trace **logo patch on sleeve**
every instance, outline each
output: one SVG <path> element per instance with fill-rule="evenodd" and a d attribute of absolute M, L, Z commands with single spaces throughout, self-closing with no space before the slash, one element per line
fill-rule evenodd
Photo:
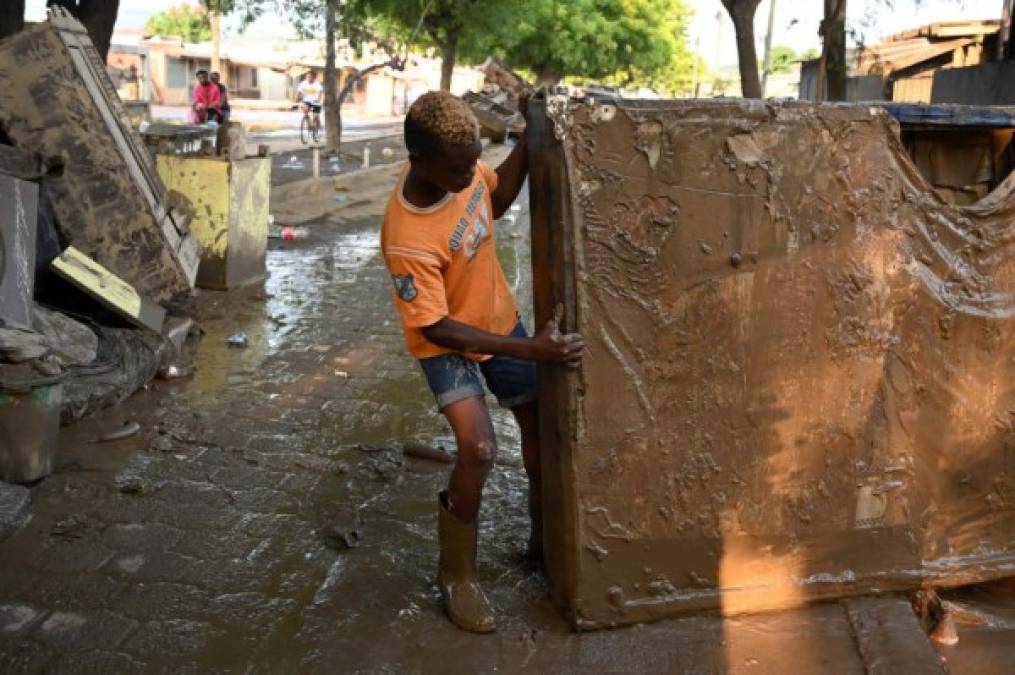
<path fill-rule="evenodd" d="M 406 274 L 404 275 L 392 275 L 392 277 L 396 293 L 400 299 L 406 302 L 412 302 L 418 295 L 414 282 L 414 278 L 412 274 Z"/>

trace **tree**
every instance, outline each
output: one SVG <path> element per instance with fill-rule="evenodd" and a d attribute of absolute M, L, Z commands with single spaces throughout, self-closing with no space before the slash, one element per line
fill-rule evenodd
<path fill-rule="evenodd" d="M 152 15 L 145 24 L 144 29 L 145 38 L 156 35 L 179 37 L 182 41 L 191 43 L 208 41 L 211 37 L 211 27 L 207 11 L 202 7 L 184 4 L 172 7 L 162 12 Z"/>
<path fill-rule="evenodd" d="M 511 22 L 532 3 L 508 2 L 501 0 L 363 0 L 362 5 L 368 15 L 385 22 L 403 37 L 412 35 L 413 42 L 418 37 L 423 45 L 435 47 L 441 53 L 441 73 L 440 88 L 446 91 L 450 90 L 454 68 L 461 53 L 475 57 L 487 49 L 492 36 L 503 37 L 511 28 Z M 422 29 L 416 32 L 417 25 Z"/>
<path fill-rule="evenodd" d="M 567 76 L 578 79 L 607 81 L 625 86 L 637 84 L 684 92 L 692 87 L 693 60 L 686 44 L 686 34 L 691 12 L 682 0 L 577 0 L 567 3 L 550 0 L 532 0 L 496 32 L 487 35 L 487 50 L 515 66 L 532 70 L 540 83 L 555 83 Z"/>
<path fill-rule="evenodd" d="M 819 29 L 823 44 L 818 85 L 818 100 L 842 101 L 846 99 L 847 84 L 846 39 L 845 21 L 846 15 L 846 0 L 824 0 L 824 17 Z"/>
<path fill-rule="evenodd" d="M 755 44 L 754 19 L 760 0 L 721 0 L 732 20 L 735 29 L 742 94 L 746 98 L 760 98 L 762 94 L 758 68 L 758 62 Z"/>
<path fill-rule="evenodd" d="M 325 132 L 326 154 L 333 155 L 338 153 L 340 145 L 341 127 L 341 112 L 336 93 L 336 52 L 335 48 L 338 0 L 325 0 L 325 40 L 326 54 L 324 74 L 325 90 L 324 106 L 325 110 Z"/>
<path fill-rule="evenodd" d="M 801 59 L 791 47 L 779 45 L 772 48 L 770 58 L 769 72 L 774 74 L 787 73 L 792 70 L 792 64 Z"/>
<path fill-rule="evenodd" d="M 814 47 L 810 47 L 803 52 L 799 55 L 799 61 L 808 61 L 816 59 L 820 57 L 820 51 Z"/>
<path fill-rule="evenodd" d="M 380 19 L 372 13 L 372 0 L 203 0 L 216 3 L 223 13 L 237 13 L 242 15 L 241 22 L 246 25 L 259 17 L 268 6 L 287 16 L 296 31 L 306 37 L 319 36 L 323 31 L 325 44 L 324 95 L 325 153 L 332 155 L 339 154 L 342 129 L 341 108 L 356 83 L 369 73 L 385 67 L 404 68 L 404 60 L 397 56 L 401 46 L 399 27 Z M 341 89 L 338 89 L 336 43 L 339 37 L 346 38 L 354 48 L 369 40 L 380 45 L 387 53 L 387 58 L 347 77 Z"/>
<path fill-rule="evenodd" d="M 25 0 L 10 0 L 12 6 L 0 13 L 0 40 L 16 33 L 23 29 L 24 24 Z"/>
<path fill-rule="evenodd" d="M 119 5 L 119 0 L 47 0 L 47 7 L 59 6 L 64 8 L 84 25 L 94 46 L 101 58 L 105 61 L 110 47 L 111 39 L 117 16 Z"/>

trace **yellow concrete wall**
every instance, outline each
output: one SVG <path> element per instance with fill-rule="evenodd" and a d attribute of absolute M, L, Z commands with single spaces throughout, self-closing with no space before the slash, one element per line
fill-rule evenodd
<path fill-rule="evenodd" d="M 184 201 L 189 203 L 192 213 L 190 228 L 198 240 L 203 256 L 207 254 L 222 256 L 226 253 L 230 206 L 229 163 L 216 158 L 195 157 L 182 155 L 158 155 L 157 160 L 158 171 L 171 197 L 182 197 Z"/>
<path fill-rule="evenodd" d="M 228 161 L 215 157 L 200 157 L 181 155 L 159 155 L 157 159 L 158 170 L 174 202 L 188 206 L 192 214 L 191 228 L 201 247 L 201 267 L 198 274 L 198 285 L 207 288 L 223 289 L 263 279 L 267 237 L 270 184 L 270 158 L 249 158 L 237 161 Z"/>

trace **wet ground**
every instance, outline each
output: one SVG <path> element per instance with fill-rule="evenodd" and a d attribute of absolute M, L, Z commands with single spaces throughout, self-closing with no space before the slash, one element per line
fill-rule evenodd
<path fill-rule="evenodd" d="M 333 158 L 324 157 L 322 152 L 320 159 L 320 173 L 321 177 L 342 175 L 363 168 L 364 150 L 369 149 L 368 160 L 371 166 L 401 162 L 407 158 L 401 133 L 389 134 L 358 140 L 350 140 L 342 142 L 340 156 Z M 272 185 L 279 185 L 313 177 L 313 150 L 302 146 L 301 148 L 277 152 L 272 151 Z"/>
<path fill-rule="evenodd" d="M 435 495 L 444 483 L 448 466 L 403 457 L 399 448 L 407 440 L 450 445 L 449 429 L 435 411 L 417 365 L 405 355 L 378 248 L 378 228 L 383 199 L 310 225 L 309 239 L 273 243 L 267 259 L 270 275 L 263 287 L 201 295 L 202 340 L 191 344 L 196 371 L 187 379 L 156 383 L 126 403 L 62 431 L 57 472 L 32 488 L 33 518 L 27 526 L 0 546 L 0 672 L 158 672 L 455 673 L 861 673 L 866 671 L 841 605 L 832 602 L 793 612 L 727 620 L 703 615 L 595 634 L 573 634 L 547 599 L 547 581 L 520 560 L 528 529 L 517 433 L 507 414 L 495 413 L 502 458 L 489 484 L 481 518 L 481 575 L 499 614 L 500 632 L 486 637 L 461 633 L 443 619 L 436 586 Z M 1013 672 L 1013 595 L 997 592 L 967 601 L 990 620 L 960 629 L 960 646 L 941 650 L 955 673 Z M 532 305 L 525 203 L 499 226 L 498 254 L 524 308 Z M 141 423 L 141 434 L 105 445 L 89 442 L 130 419 Z M 239 331 L 248 335 L 248 348 L 228 347 L 224 338 Z M 376 180 L 393 181 L 391 171 Z"/>

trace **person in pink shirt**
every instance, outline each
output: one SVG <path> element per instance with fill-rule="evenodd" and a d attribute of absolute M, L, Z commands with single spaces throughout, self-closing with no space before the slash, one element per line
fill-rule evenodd
<path fill-rule="evenodd" d="M 208 72 L 202 68 L 196 72 L 197 83 L 194 87 L 192 97 L 192 121 L 201 125 L 209 120 L 214 120 L 219 123 L 223 123 L 221 91 L 218 86 L 210 81 Z"/>

